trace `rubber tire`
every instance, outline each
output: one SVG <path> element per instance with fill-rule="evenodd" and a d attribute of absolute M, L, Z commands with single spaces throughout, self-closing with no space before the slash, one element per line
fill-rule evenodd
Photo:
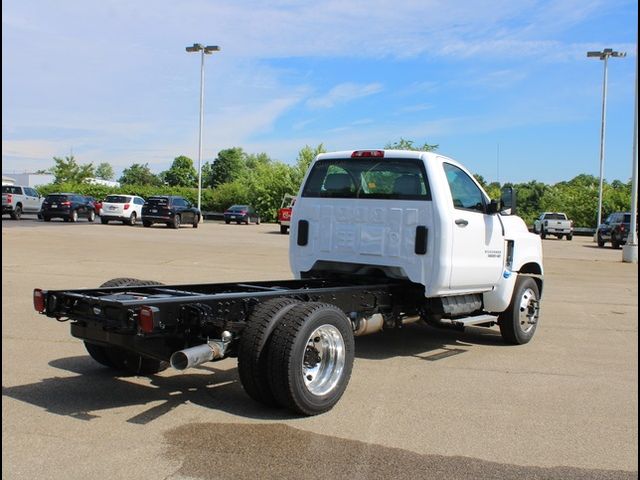
<path fill-rule="evenodd" d="M 540 233 L 541 239 L 546 239 L 546 231 L 545 233 L 544 228 L 543 230 L 542 228 Z"/>
<path fill-rule="evenodd" d="M 129 218 L 127 223 L 131 226 L 135 226 L 137 220 L 137 216 L 136 212 L 132 212 Z"/>
<path fill-rule="evenodd" d="M 143 219 L 143 227 L 148 228 L 152 226 L 152 222 L 148 221 L 144 221 Z"/>
<path fill-rule="evenodd" d="M 101 219 L 101 223 L 104 225 L 108 224 L 108 219 L 102 218 Z"/>
<path fill-rule="evenodd" d="M 315 302 L 307 302 L 295 306 L 287 312 L 277 325 L 272 335 L 268 356 L 268 374 L 270 387 L 278 404 L 298 413 L 309 416 L 323 413 L 331 409 L 339 400 L 345 391 L 349 381 L 354 361 L 354 337 L 351 323 L 342 310 L 331 304 Z M 302 375 L 302 361 L 306 347 L 306 341 L 314 330 L 323 325 L 331 325 L 338 329 L 343 338 L 345 351 L 345 363 L 342 374 L 335 387 L 323 396 L 314 395 L 305 387 Z"/>
<path fill-rule="evenodd" d="M 511 301 L 507 309 L 500 314 L 498 321 L 501 334 L 504 341 L 509 344 L 516 345 L 520 345 L 528 343 L 532 338 L 537 328 L 538 323 L 534 324 L 533 328 L 528 332 L 523 332 L 519 324 L 520 302 L 525 289 L 530 288 L 534 293 L 536 298 L 539 302 L 540 296 L 538 286 L 536 282 L 532 277 L 524 275 L 518 275 L 514 288 Z"/>
<path fill-rule="evenodd" d="M 260 225 L 260 218 L 259 215 L 256 219 L 256 225 Z"/>
<path fill-rule="evenodd" d="M 562 240 L 564 236 L 563 234 L 558 234 L 557 237 L 559 240 Z"/>
<path fill-rule="evenodd" d="M 570 241 L 572 240 L 573 236 L 573 234 L 568 234 L 566 237 L 567 240 Z"/>
<path fill-rule="evenodd" d="M 95 213 L 93 210 L 89 212 L 88 221 L 90 222 L 94 222 L 95 218 Z"/>
<path fill-rule="evenodd" d="M 15 208 L 15 210 L 10 214 L 11 219 L 16 220 L 20 220 L 22 213 L 22 209 L 21 205 L 17 205 Z"/>
<path fill-rule="evenodd" d="M 281 224 L 280 229 L 280 233 L 283 234 L 287 234 L 288 232 L 289 227 L 287 226 L 282 226 Z"/>
<path fill-rule="evenodd" d="M 612 239 L 611 240 L 613 249 L 620 249 L 621 245 L 621 242 L 612 235 Z"/>
<path fill-rule="evenodd" d="M 200 220 L 200 215 L 196 215 L 196 216 L 192 225 L 193 228 L 198 228 Z"/>
<path fill-rule="evenodd" d="M 605 242 L 602 238 L 600 234 L 598 232 L 597 239 L 597 246 L 601 248 L 605 246 Z"/>
<path fill-rule="evenodd" d="M 230 220 L 225 220 L 225 224 L 230 224 Z"/>
<path fill-rule="evenodd" d="M 258 304 L 248 318 L 247 325 L 242 332 L 238 347 L 238 371 L 243 388 L 249 396 L 258 402 L 270 406 L 279 406 L 271 390 L 268 377 L 268 355 L 272 332 L 283 315 L 300 302 L 290 298 L 276 298 Z"/>
<path fill-rule="evenodd" d="M 181 216 L 179 215 L 175 215 L 173 220 L 174 221 L 170 223 L 170 227 L 174 229 L 179 229 L 181 224 Z"/>
<path fill-rule="evenodd" d="M 51 220 L 51 217 L 47 216 L 43 216 L 43 221 L 48 222 L 52 221 Z"/>
<path fill-rule="evenodd" d="M 152 375 L 168 368 L 169 362 L 159 360 L 151 358 L 114 346 L 105 346 L 93 344 L 85 341 L 85 346 L 93 359 L 104 365 L 113 369 L 135 375 Z M 100 288 L 135 286 L 164 285 L 161 282 L 122 277 L 112 279 L 102 284 Z"/>
<path fill-rule="evenodd" d="M 77 210 L 73 210 L 69 217 L 69 221 L 72 222 L 77 222 L 78 218 L 78 214 Z"/>

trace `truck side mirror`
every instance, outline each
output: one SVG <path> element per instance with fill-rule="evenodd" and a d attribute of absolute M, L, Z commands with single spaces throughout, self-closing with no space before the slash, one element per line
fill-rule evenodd
<path fill-rule="evenodd" d="M 493 215 L 493 214 L 497 214 L 500 210 L 501 200 L 499 200 L 491 199 L 491 200 L 488 206 L 488 214 Z"/>
<path fill-rule="evenodd" d="M 504 187 L 501 192 L 501 198 L 500 202 L 501 204 L 500 213 L 507 215 L 516 215 L 516 193 L 513 187 Z"/>

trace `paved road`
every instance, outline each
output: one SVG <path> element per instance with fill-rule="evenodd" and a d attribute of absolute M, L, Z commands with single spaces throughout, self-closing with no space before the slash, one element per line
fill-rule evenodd
<path fill-rule="evenodd" d="M 638 429 L 637 266 L 621 263 L 621 250 L 598 249 L 588 237 L 574 237 L 573 241 L 544 240 L 546 276 L 540 328 L 531 344 L 515 347 L 503 345 L 496 330 L 471 329 L 464 333 L 441 332 L 422 325 L 357 339 L 355 368 L 346 394 L 331 412 L 312 418 L 297 418 L 284 411 L 265 409 L 244 395 L 233 359 L 204 365 L 185 374 L 167 370 L 153 377 L 114 377 L 89 358 L 80 341 L 69 336 L 68 325 L 36 314 L 32 309 L 31 289 L 93 287 L 113 277 L 137 277 L 169 283 L 212 282 L 290 278 L 287 257 L 288 236 L 279 234 L 277 225 L 248 226 L 206 222 L 196 229 L 141 228 L 80 222 L 76 224 L 2 220 L 2 445 L 3 479 L 182 479 L 269 478 L 452 478 L 637 479 Z"/>

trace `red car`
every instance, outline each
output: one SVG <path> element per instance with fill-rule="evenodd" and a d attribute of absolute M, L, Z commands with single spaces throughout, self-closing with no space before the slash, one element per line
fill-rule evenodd
<path fill-rule="evenodd" d="M 292 212 L 292 208 L 295 202 L 296 197 L 289 194 L 285 194 L 280 208 L 278 211 L 278 222 L 280 225 L 280 232 L 285 235 L 288 231 L 290 226 Z"/>
<path fill-rule="evenodd" d="M 102 202 L 97 200 L 93 197 L 89 196 L 85 196 L 86 199 L 93 205 L 94 211 L 96 215 L 101 215 L 102 211 Z"/>

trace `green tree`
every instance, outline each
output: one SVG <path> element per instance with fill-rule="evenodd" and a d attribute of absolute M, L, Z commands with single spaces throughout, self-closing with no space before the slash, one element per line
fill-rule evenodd
<path fill-rule="evenodd" d="M 123 185 L 139 185 L 158 186 L 162 184 L 160 178 L 156 175 L 152 173 L 147 163 L 143 165 L 136 163 L 125 169 L 124 169 L 119 181 Z"/>
<path fill-rule="evenodd" d="M 177 156 L 174 160 L 170 168 L 160 174 L 160 177 L 167 185 L 172 186 L 197 187 L 198 181 L 198 173 L 193 164 L 193 160 L 185 156 Z"/>
<path fill-rule="evenodd" d="M 265 153 L 261 153 L 257 154 L 246 154 L 245 164 L 248 169 L 252 169 L 256 168 L 260 165 L 268 164 L 272 161 L 270 157 Z"/>
<path fill-rule="evenodd" d="M 432 145 L 425 142 L 422 146 L 414 146 L 414 141 L 400 138 L 399 142 L 389 143 L 384 147 L 385 149 L 404 150 L 424 151 L 428 152 L 437 150 L 439 146 L 437 143 Z"/>
<path fill-rule="evenodd" d="M 111 180 L 115 177 L 115 173 L 112 167 L 109 163 L 103 162 L 98 165 L 95 170 L 95 174 L 96 178 L 107 180 Z"/>
<path fill-rule="evenodd" d="M 80 183 L 87 178 L 93 177 L 95 171 L 92 163 L 81 165 L 77 163 L 73 155 L 63 158 L 53 157 L 55 164 L 49 171 L 55 176 L 54 184 L 59 184 L 67 182 Z"/>
<path fill-rule="evenodd" d="M 211 181 L 207 186 L 216 187 L 225 183 L 229 183 L 241 177 L 246 173 L 247 169 L 246 155 L 241 147 L 235 147 L 229 149 L 221 150 L 211 166 Z"/>

